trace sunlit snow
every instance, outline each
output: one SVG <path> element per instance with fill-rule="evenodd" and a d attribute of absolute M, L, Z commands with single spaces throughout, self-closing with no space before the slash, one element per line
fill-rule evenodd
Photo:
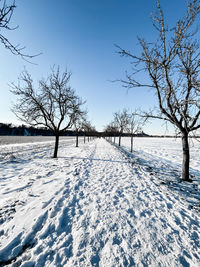
<path fill-rule="evenodd" d="M 84 144 L 82 137 L 79 148 L 75 148 L 75 138 L 63 138 L 60 143 L 58 159 L 52 159 L 53 147 L 53 139 L 46 142 L 29 143 L 12 145 L 6 144 L 0 146 L 0 188 L 0 266 L 8 265 L 13 266 L 100 266 L 104 267 L 129 266 L 200 266 L 200 260 L 200 208 L 199 204 L 200 178 L 200 161 L 199 157 L 200 147 L 199 143 L 192 144 L 191 159 L 191 172 L 194 182 L 190 184 L 181 182 L 180 178 L 181 158 L 181 147 L 180 140 L 170 139 L 134 138 L 134 154 L 129 153 L 130 147 L 130 138 L 123 138 L 121 149 L 102 138 L 93 140 Z"/>

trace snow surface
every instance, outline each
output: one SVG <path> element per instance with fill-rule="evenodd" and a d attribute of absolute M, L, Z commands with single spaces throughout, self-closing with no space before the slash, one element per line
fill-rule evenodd
<path fill-rule="evenodd" d="M 55 136 L 0 136 L 0 145 L 14 144 L 31 143 L 39 143 L 43 142 L 43 143 L 55 141 Z M 70 136 L 60 136 L 60 140 L 59 138 L 60 141 L 66 140 L 64 141 L 71 140 L 72 142 L 73 138 L 75 141 L 75 137 L 74 136 L 68 137 Z"/>
<path fill-rule="evenodd" d="M 79 148 L 75 148 L 71 140 L 63 140 L 60 146 L 58 159 L 51 158 L 52 154 L 53 143 L 40 143 L 1 146 L 0 159 L 0 188 L 0 266 L 85 266 L 114 266 L 200 266 L 200 225 L 199 208 L 200 172 L 198 163 L 199 157 L 199 150 L 194 146 L 193 172 L 194 183 L 180 183 L 178 176 L 180 157 L 177 146 L 173 145 L 174 153 L 167 149 L 170 139 L 160 139 L 153 143 L 151 139 L 140 139 L 134 140 L 136 151 L 132 154 L 128 153 L 128 148 L 125 144 L 129 139 L 122 140 L 123 148 L 119 149 L 103 139 L 97 139 L 85 144 L 81 143 Z M 165 145 L 168 152 L 162 152 Z"/>
<path fill-rule="evenodd" d="M 167 160 L 170 165 L 172 164 L 177 167 L 177 164 L 181 169 L 182 157 L 182 149 L 181 138 L 145 138 L 135 137 L 133 143 L 134 141 L 133 147 L 134 145 L 134 151 L 138 156 L 139 154 L 144 158 L 148 158 L 146 157 L 152 158 L 152 155 L 157 161 L 161 161 L 166 162 Z M 189 140 L 190 148 L 190 156 L 191 160 L 190 162 L 190 166 L 193 170 L 197 170 L 200 171 L 200 156 L 199 158 L 200 150 L 200 139 L 196 139 L 192 138 Z M 130 149 L 130 138 L 122 138 L 122 144 L 126 149 L 128 152 Z"/>

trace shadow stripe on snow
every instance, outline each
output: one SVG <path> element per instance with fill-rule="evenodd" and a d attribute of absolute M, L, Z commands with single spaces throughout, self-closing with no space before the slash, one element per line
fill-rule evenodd
<path fill-rule="evenodd" d="M 38 218 L 36 222 L 32 227 L 32 229 L 30 233 L 25 237 L 23 241 L 22 240 L 22 232 L 16 237 L 5 247 L 1 250 L 0 251 L 0 266 L 4 266 L 12 263 L 13 262 L 29 248 L 30 248 L 34 246 L 35 242 L 34 238 L 37 232 L 39 232 L 42 228 L 46 220 L 48 215 L 48 211 L 45 212 L 45 213 Z"/>
<path fill-rule="evenodd" d="M 164 185 L 165 186 L 181 195 L 184 199 L 184 202 L 188 203 L 189 207 L 187 208 L 197 210 L 195 211 L 200 212 L 200 203 L 199 205 L 200 197 L 200 188 L 198 185 L 198 179 L 194 180 L 193 179 L 193 183 L 184 182 L 181 178 L 179 168 L 176 169 L 168 164 L 167 162 L 158 167 L 154 165 L 159 162 L 155 159 L 154 162 L 149 161 L 145 158 L 139 157 L 128 151 L 123 147 L 119 147 L 118 145 L 111 142 L 107 141 L 119 151 L 125 158 L 129 163 L 140 171 L 144 174 L 148 174 L 149 177 L 158 179 L 159 183 L 158 186 Z"/>

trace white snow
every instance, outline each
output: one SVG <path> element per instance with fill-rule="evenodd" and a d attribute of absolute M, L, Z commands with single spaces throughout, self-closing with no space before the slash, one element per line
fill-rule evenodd
<path fill-rule="evenodd" d="M 193 147 L 191 164 L 193 173 L 194 183 L 180 183 L 178 175 L 181 161 L 178 141 L 167 139 L 138 138 L 134 140 L 135 150 L 133 154 L 128 153 L 129 139 L 124 138 L 122 142 L 123 148 L 120 150 L 103 139 L 97 139 L 84 145 L 82 140 L 79 147 L 75 148 L 74 140 L 61 140 L 58 159 L 52 159 L 53 142 L 29 144 L 7 145 L 1 146 L 0 159 L 0 188 L 0 267 L 5 265 L 12 266 L 100 266 L 105 267 L 114 266 L 200 266 L 200 248 L 199 186 L 200 182 L 199 149 L 198 143 Z"/>
<path fill-rule="evenodd" d="M 135 137 L 133 143 L 134 153 L 140 154 L 143 158 L 148 156 L 151 158 L 155 157 L 154 158 L 158 161 L 162 161 L 162 159 L 165 163 L 167 160 L 169 164 L 172 164 L 181 167 L 182 159 L 182 151 L 181 138 L 150 138 L 146 137 L 139 138 L 141 137 Z M 199 170 L 200 172 L 200 159 L 199 155 L 200 151 L 200 139 L 196 139 L 192 138 L 189 140 L 190 146 L 190 155 L 191 159 L 190 166 L 193 169 Z M 122 138 L 122 146 L 124 146 L 128 152 L 129 150 L 130 152 L 130 138 Z M 117 138 L 116 141 L 118 141 Z"/>

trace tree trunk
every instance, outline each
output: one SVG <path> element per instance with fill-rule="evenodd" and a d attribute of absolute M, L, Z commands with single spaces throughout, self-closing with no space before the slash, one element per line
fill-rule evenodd
<path fill-rule="evenodd" d="M 114 145 L 115 143 L 115 139 L 116 137 L 114 135 Z"/>
<path fill-rule="evenodd" d="M 188 138 L 188 134 L 189 133 L 185 132 L 183 133 L 182 134 L 182 144 L 183 154 L 182 171 L 182 179 L 185 181 L 191 181 L 189 177 L 189 166 L 190 156 L 189 147 Z"/>
<path fill-rule="evenodd" d="M 89 136 L 88 134 L 88 143 L 90 141 Z"/>
<path fill-rule="evenodd" d="M 55 136 L 56 140 L 55 141 L 55 145 L 53 158 L 57 158 L 58 149 L 59 141 L 59 133 L 56 133 Z"/>
<path fill-rule="evenodd" d="M 76 134 L 76 147 L 78 147 L 78 134 Z"/>
<path fill-rule="evenodd" d="M 121 146 L 121 135 L 119 135 L 119 146 Z"/>
<path fill-rule="evenodd" d="M 131 135 L 131 154 L 133 151 L 133 135 Z"/>
<path fill-rule="evenodd" d="M 86 137 L 84 133 L 84 135 L 84 143 L 85 145 L 85 141 Z"/>

